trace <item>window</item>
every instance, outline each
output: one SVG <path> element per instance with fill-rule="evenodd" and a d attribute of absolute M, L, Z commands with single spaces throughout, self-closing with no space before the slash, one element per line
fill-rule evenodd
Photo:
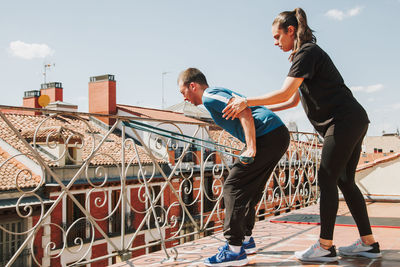
<path fill-rule="evenodd" d="M 162 199 L 162 195 L 154 205 L 155 207 L 155 212 L 157 217 L 161 217 L 161 219 L 159 222 L 160 225 L 162 225 L 164 221 L 164 213 L 161 207 Z M 159 185 L 152 185 L 149 189 L 151 196 L 151 201 L 153 201 L 157 198 L 160 193 L 161 189 L 161 186 Z M 150 224 L 150 228 L 156 228 L 155 218 L 151 209 L 149 209 L 149 211 L 151 214 L 149 216 Z M 147 206 L 150 208 L 151 206 L 148 200 Z"/>
<path fill-rule="evenodd" d="M 213 208 L 215 204 L 215 202 L 211 201 L 214 199 L 213 188 L 212 189 L 213 183 L 213 176 L 209 176 L 204 178 L 204 211 L 207 212 L 212 211 Z M 223 188 L 219 189 L 220 190 Z"/>
<path fill-rule="evenodd" d="M 75 223 L 73 227 L 70 231 L 67 237 L 67 241 L 69 246 L 74 245 L 74 240 L 77 238 L 81 238 L 86 241 L 86 220 L 82 219 L 77 223 Z M 67 200 L 67 226 L 66 224 L 67 229 L 76 221 L 81 218 L 85 216 L 81 209 L 73 202 L 71 198 L 68 197 Z M 74 194 L 74 196 L 83 207 L 85 208 L 85 193 L 82 193 L 78 194 Z"/>
<path fill-rule="evenodd" d="M 161 249 L 161 244 L 157 244 L 157 245 L 150 246 L 149 249 L 149 253 L 156 252 L 156 251 L 160 251 Z M 152 243 L 154 243 L 160 240 L 156 240 L 154 241 L 149 242 L 150 244 Z"/>
<path fill-rule="evenodd" d="M 75 147 L 68 147 L 68 151 L 66 152 L 65 159 L 65 165 L 75 165 L 77 160 L 77 148 Z"/>
<path fill-rule="evenodd" d="M 1 230 L 0 233 L 0 266 L 5 266 L 6 264 L 16 252 L 21 245 L 25 239 L 25 235 L 15 235 L 9 234 Z M 8 230 L 12 232 L 20 233 L 26 230 L 25 227 L 24 221 L 20 219 L 10 220 L 9 221 L 2 219 L 1 226 Z M 15 262 L 14 262 L 13 266 L 23 266 L 28 263 L 27 258 L 29 254 L 26 249 L 19 255 L 19 256 Z"/>
<path fill-rule="evenodd" d="M 114 213 L 111 217 L 111 233 L 121 233 L 121 203 L 119 203 L 119 205 L 117 209 L 116 209 Z M 120 190 L 113 190 L 111 194 L 111 211 L 113 211 L 118 204 L 119 199 L 121 194 Z"/>

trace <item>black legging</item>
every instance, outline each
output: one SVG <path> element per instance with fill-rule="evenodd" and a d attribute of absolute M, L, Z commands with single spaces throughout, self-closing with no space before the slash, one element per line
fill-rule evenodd
<path fill-rule="evenodd" d="M 322 152 L 321 163 L 318 175 L 318 180 L 321 192 L 320 200 L 321 238 L 331 240 L 333 239 L 334 226 L 338 207 L 338 186 L 343 194 L 348 207 L 357 225 L 360 236 L 372 234 L 365 202 L 363 196 L 355 182 L 355 172 L 360 156 L 362 142 L 368 128 L 368 124 L 349 127 L 347 131 L 341 131 L 340 133 L 325 137 Z"/>

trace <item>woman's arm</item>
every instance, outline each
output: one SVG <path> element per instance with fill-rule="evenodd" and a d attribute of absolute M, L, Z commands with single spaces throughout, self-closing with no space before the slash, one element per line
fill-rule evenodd
<path fill-rule="evenodd" d="M 272 105 L 267 106 L 267 108 L 274 112 L 288 109 L 297 106 L 300 100 L 300 96 L 299 91 L 296 91 L 294 95 L 289 99 L 289 101 L 283 103 Z"/>
<path fill-rule="evenodd" d="M 304 78 L 287 77 L 284 82 L 281 89 L 262 96 L 256 97 L 247 98 L 239 97 L 235 97 L 233 101 L 231 101 L 223 111 L 223 117 L 227 119 L 232 118 L 232 119 L 237 118 L 238 114 L 248 106 L 267 105 L 271 105 L 283 103 L 289 101 L 295 93 L 301 84 L 303 82 Z"/>

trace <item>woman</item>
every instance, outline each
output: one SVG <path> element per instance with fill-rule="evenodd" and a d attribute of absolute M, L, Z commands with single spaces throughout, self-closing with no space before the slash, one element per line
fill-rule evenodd
<path fill-rule="evenodd" d="M 321 227 L 319 241 L 306 250 L 294 253 L 298 259 L 306 261 L 319 261 L 328 262 L 337 260 L 336 250 L 333 244 L 333 234 L 335 221 L 338 208 L 338 186 L 342 192 L 358 228 L 360 239 L 350 246 L 339 248 L 339 254 L 346 256 L 362 256 L 370 258 L 376 258 L 381 256 L 379 245 L 374 239 L 371 229 L 364 199 L 359 189 L 355 183 L 355 171 L 360 156 L 362 141 L 367 131 L 369 120 L 366 112 L 353 96 L 351 92 L 345 84 L 340 74 L 329 57 L 316 43 L 316 39 L 308 25 L 305 12 L 299 7 L 294 10 L 282 12 L 274 20 L 272 26 L 272 32 L 275 44 L 285 52 L 291 51 L 289 59 L 292 65 L 281 89 L 259 97 L 245 98 L 237 96 L 223 111 L 226 119 L 235 118 L 246 106 L 267 105 L 274 111 L 286 109 L 296 106 L 301 99 L 305 111 L 312 125 L 324 138 L 320 168 L 318 172 L 318 180 L 321 192 L 320 201 L 320 209 Z"/>

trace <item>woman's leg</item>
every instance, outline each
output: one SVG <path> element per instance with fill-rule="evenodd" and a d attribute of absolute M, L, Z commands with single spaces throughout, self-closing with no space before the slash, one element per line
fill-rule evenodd
<path fill-rule="evenodd" d="M 355 149 L 343 173 L 340 177 L 338 181 L 338 185 L 344 197 L 348 207 L 355 221 L 358 228 L 359 233 L 365 244 L 369 245 L 376 242 L 373 237 L 366 206 L 364 198 L 360 190 L 355 182 L 355 174 L 358 163 L 360 158 L 361 150 L 362 140 L 360 140 Z"/>
<path fill-rule="evenodd" d="M 334 228 L 338 206 L 338 181 L 342 173 L 346 172 L 346 168 L 350 165 L 354 165 L 358 153 L 359 158 L 360 149 L 360 145 L 366 132 L 367 125 L 362 125 L 364 126 L 354 128 L 340 134 L 325 137 L 322 152 L 321 164 L 318 174 L 318 182 L 321 190 L 320 205 L 321 231 L 320 236 L 322 245 L 328 246 L 332 245 L 332 243 Z M 359 199 L 356 203 L 360 203 Z M 349 172 L 351 171 L 349 167 Z"/>

